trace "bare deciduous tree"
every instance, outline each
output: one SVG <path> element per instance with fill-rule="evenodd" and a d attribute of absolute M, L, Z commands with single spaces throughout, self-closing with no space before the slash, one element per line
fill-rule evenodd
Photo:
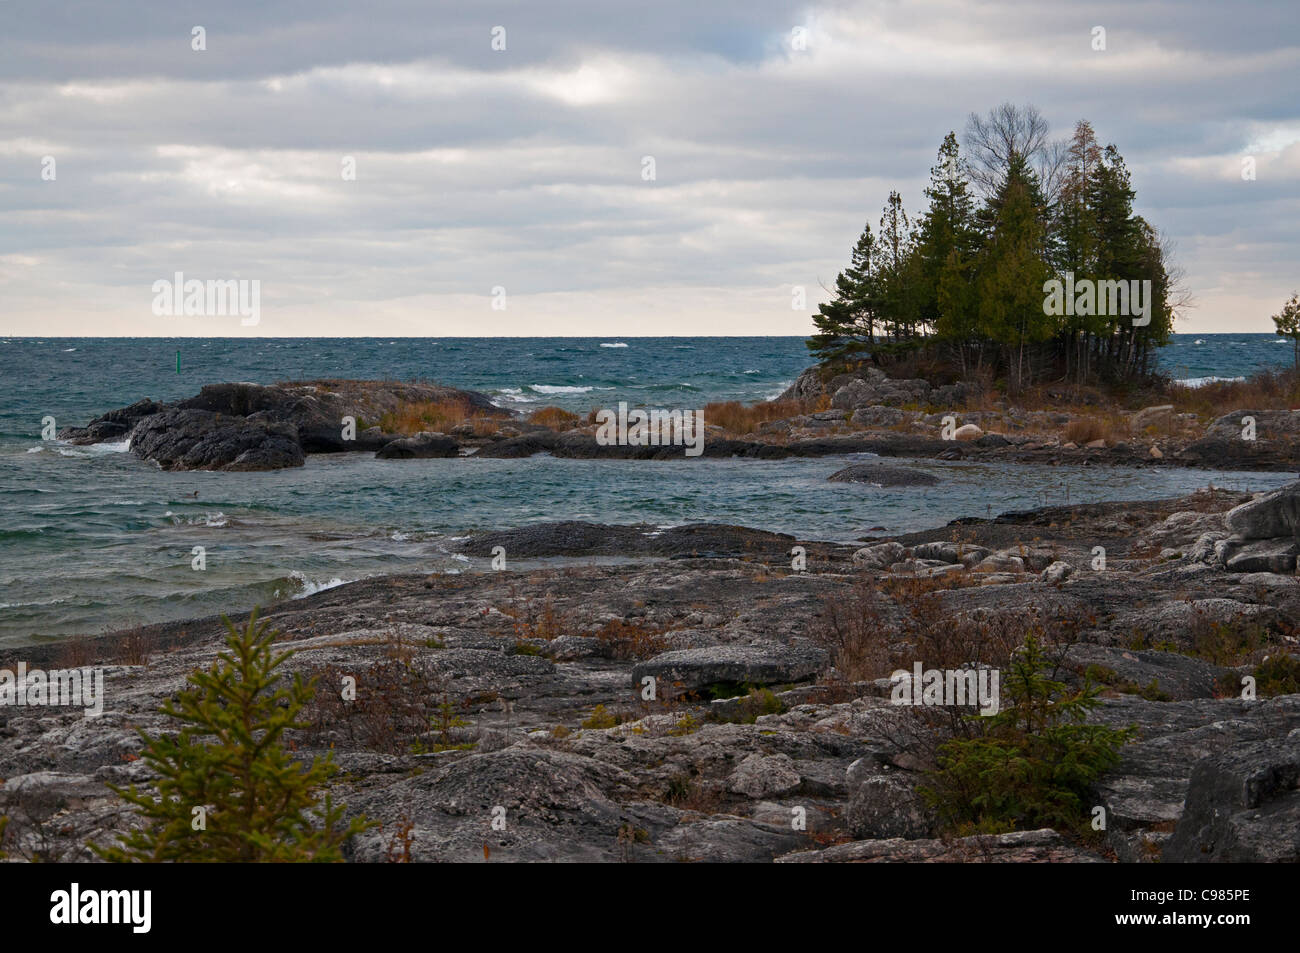
<path fill-rule="evenodd" d="M 1020 155 L 1038 173 L 1045 196 L 1051 201 L 1059 187 L 1065 149 L 1064 144 L 1048 142 L 1050 126 L 1034 105 L 1020 106 L 1007 102 L 991 110 L 984 118 L 972 112 L 968 118 L 965 134 L 965 146 L 969 150 L 971 178 L 986 198 L 995 194 L 1010 165 L 1013 156 Z"/>

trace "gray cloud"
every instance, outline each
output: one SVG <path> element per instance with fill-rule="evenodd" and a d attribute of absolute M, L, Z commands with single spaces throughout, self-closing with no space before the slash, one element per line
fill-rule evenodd
<path fill-rule="evenodd" d="M 1132 170 L 1141 211 L 1175 240 L 1199 306 L 1181 330 L 1272 330 L 1267 318 L 1294 285 L 1300 198 L 1300 76 L 1290 3 L 1098 3 L 1057 8 L 1036 2 L 786 3 L 766 0 L 628 5 L 586 0 L 562 3 L 62 3 L 0 2 L 0 294 L 3 331 L 50 334 L 239 334 L 211 318 L 158 318 L 149 312 L 151 282 L 173 274 L 262 280 L 264 334 L 687 333 L 806 333 L 808 313 L 789 308 L 791 286 L 804 285 L 815 305 L 892 187 L 915 214 L 940 139 L 968 115 L 1007 100 L 1036 103 L 1063 137 L 1080 117 L 1120 147 Z M 507 313 L 487 309 L 493 286 L 509 289 Z M 508 50 L 492 51 L 490 28 L 505 25 Z M 192 26 L 206 27 L 207 51 L 190 50 Z M 1107 50 L 1090 48 L 1092 27 L 1106 28 Z M 42 157 L 54 156 L 58 178 L 41 180 Z M 807 29 L 808 49 L 791 49 L 792 28 Z M 1241 180 L 1242 157 L 1256 159 L 1257 179 Z M 356 158 L 356 181 L 340 177 L 344 156 Z M 655 158 L 656 180 L 642 180 L 642 156 Z"/>

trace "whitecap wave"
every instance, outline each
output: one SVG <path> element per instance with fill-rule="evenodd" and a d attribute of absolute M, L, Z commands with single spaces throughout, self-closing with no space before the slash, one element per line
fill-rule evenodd
<path fill-rule="evenodd" d="M 1188 387 L 1199 387 L 1209 383 L 1220 382 L 1237 382 L 1244 381 L 1245 377 L 1240 376 L 1234 377 L 1206 376 L 1201 377 L 1182 379 L 1175 382 Z"/>
<path fill-rule="evenodd" d="M 169 510 L 163 515 L 171 517 L 173 525 L 199 525 L 214 528 L 221 528 L 227 526 L 229 521 L 224 512 L 208 513 L 202 516 L 186 517 L 175 515 Z"/>
<path fill-rule="evenodd" d="M 295 569 L 289 573 L 289 578 L 299 587 L 300 591 L 292 596 L 293 599 L 301 599 L 319 592 L 345 584 L 347 580 L 337 577 L 321 582 L 314 581 Z"/>
<path fill-rule="evenodd" d="M 611 342 L 609 343 L 601 343 L 599 347 L 606 348 L 628 348 L 627 344 L 623 342 Z"/>
<path fill-rule="evenodd" d="M 549 395 L 566 394 L 584 394 L 592 391 L 595 387 L 591 386 L 567 385 L 548 385 L 530 384 L 529 388 L 537 393 Z"/>

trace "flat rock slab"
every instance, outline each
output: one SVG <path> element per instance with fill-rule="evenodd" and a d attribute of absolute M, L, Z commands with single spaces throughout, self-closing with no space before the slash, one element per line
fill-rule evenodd
<path fill-rule="evenodd" d="M 1094 665 L 1094 682 L 1131 694 L 1135 688 L 1145 689 L 1154 682 L 1157 691 L 1176 701 L 1214 697 L 1217 680 L 1231 670 L 1194 657 L 1156 650 L 1133 650 L 1120 647 L 1081 643 L 1070 647 L 1065 661 L 1079 676 L 1085 673 Z"/>
<path fill-rule="evenodd" d="M 608 525 L 579 521 L 563 521 L 534 524 L 516 529 L 477 534 L 463 546 L 463 552 L 471 556 L 490 556 L 497 545 L 503 547 L 511 558 L 601 555 L 620 557 L 649 556 L 701 556 L 761 554 L 787 554 L 795 542 L 794 536 L 723 524 L 697 523 L 662 529 L 648 524 Z"/>
<path fill-rule="evenodd" d="M 987 862 L 1072 862 L 1101 863 L 1105 860 L 1098 855 L 1070 846 L 1055 830 L 1045 829 L 1032 831 L 1021 831 L 991 836 L 976 836 L 945 840 L 938 839 L 908 840 L 901 838 L 863 840 L 833 846 L 823 850 L 798 852 L 777 858 L 777 863 L 878 863 L 903 862 L 948 863 Z"/>
<path fill-rule="evenodd" d="M 632 684 L 639 688 L 642 679 L 648 676 L 655 677 L 660 685 L 691 691 L 715 684 L 752 685 L 771 685 L 803 681 L 818 675 L 830 664 L 827 652 L 813 646 L 774 645 L 727 645 L 677 650 L 664 653 L 633 667 Z"/>
<path fill-rule="evenodd" d="M 1290 737 L 1293 746 L 1300 737 L 1300 695 L 1257 701 L 1233 699 L 1151 702 L 1132 696 L 1106 700 L 1089 716 L 1089 721 L 1119 727 L 1131 725 L 1138 727 L 1140 738 L 1121 749 L 1121 763 L 1098 782 L 1097 794 L 1107 813 L 1107 841 L 1122 862 L 1150 861 L 1158 855 L 1187 808 L 1195 806 L 1191 790 L 1193 776 L 1204 759 L 1215 760 L 1235 752 L 1251 752 L 1246 761 L 1263 764 L 1269 759 L 1252 751 L 1253 744 Z M 1236 770 L 1225 762 L 1222 770 L 1202 768 L 1200 787 L 1209 783 L 1213 773 Z M 1257 809 L 1244 806 L 1234 809 L 1238 813 Z M 1273 803 L 1290 804 L 1276 798 Z M 1200 834 L 1188 839 L 1201 840 Z"/>

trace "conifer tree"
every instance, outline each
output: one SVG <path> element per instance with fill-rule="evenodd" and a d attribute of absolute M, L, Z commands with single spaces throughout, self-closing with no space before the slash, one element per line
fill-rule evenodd
<path fill-rule="evenodd" d="M 1289 301 L 1284 305 L 1279 314 L 1272 317 L 1278 335 L 1291 339 L 1293 346 L 1293 355 L 1296 371 L 1300 373 L 1300 295 L 1293 293 Z"/>
<path fill-rule="evenodd" d="M 1046 122 L 1035 108 L 1004 104 L 983 117 L 971 115 L 966 136 L 967 163 L 952 132 L 944 138 L 927 190 L 928 207 L 913 229 L 897 192 L 891 192 L 874 239 L 868 227 L 859 241 L 851 267 L 838 277 L 836 297 L 813 316 L 819 332 L 807 344 L 824 363 L 869 351 L 879 364 L 901 351 L 928 349 L 947 358 L 955 354 L 963 375 L 984 369 L 986 360 L 1018 390 L 1047 372 L 1081 383 L 1098 378 L 1123 381 L 1151 374 L 1155 349 L 1168 342 L 1176 312 L 1191 302 L 1166 239 L 1134 211 L 1135 194 L 1123 159 L 1113 144 L 1102 149 L 1089 122 L 1079 121 L 1069 141 L 1049 142 Z M 1050 305 L 1043 299 L 1052 276 L 1061 281 Z M 976 187 L 982 200 L 977 209 L 971 195 Z"/>
<path fill-rule="evenodd" d="M 881 216 L 878 243 L 878 265 L 876 269 L 876 286 L 878 290 L 880 317 L 885 335 L 890 341 L 885 351 L 897 351 L 910 346 L 921 331 L 919 310 L 918 289 L 920 284 L 913 231 L 898 191 L 891 191 Z"/>
<path fill-rule="evenodd" d="M 808 347 L 820 361 L 834 363 L 863 357 L 872 350 L 877 329 L 878 295 L 875 272 L 876 241 L 868 223 L 854 246 L 849 267 L 836 276 L 836 298 L 818 306 L 820 313 L 812 317 L 818 333 L 808 340 Z"/>
<path fill-rule="evenodd" d="M 974 265 L 981 239 L 975 218 L 975 212 L 964 161 L 961 157 L 955 133 L 949 132 L 941 145 L 936 166 L 931 169 L 931 184 L 925 191 L 930 204 L 919 225 L 917 239 L 919 270 L 918 306 L 922 323 L 933 327 L 938 336 L 954 345 L 964 372 L 968 366 L 968 353 L 977 331 L 972 282 Z"/>
<path fill-rule="evenodd" d="M 119 838 L 119 845 L 94 849 L 105 859 L 118 862 L 163 861 L 214 862 L 341 861 L 344 842 L 370 825 L 360 817 L 341 827 L 343 811 L 326 796 L 321 804 L 317 794 L 337 770 L 330 759 L 313 758 L 309 765 L 293 760 L 283 744 L 286 731 L 308 727 L 297 720 L 300 710 L 313 696 L 315 685 L 295 673 L 291 682 L 278 670 L 293 653 L 273 648 L 279 633 L 258 622 L 256 610 L 241 631 L 227 620 L 226 649 L 207 671 L 199 670 L 189 675 L 189 687 L 163 705 L 160 711 L 181 724 L 177 735 L 153 737 L 139 729 L 145 744 L 143 758 L 158 776 L 156 797 L 132 787 L 109 787 L 136 808 L 145 825 Z"/>
<path fill-rule="evenodd" d="M 1064 273 L 1070 273 L 1075 281 L 1094 280 L 1100 276 L 1098 272 L 1100 234 L 1092 201 L 1098 173 L 1102 163 L 1102 152 L 1092 127 L 1086 120 L 1079 120 L 1067 148 L 1066 165 L 1059 197 L 1054 209 L 1053 233 L 1049 248 L 1053 263 L 1063 280 Z M 1087 379 L 1089 369 L 1090 342 L 1092 338 L 1105 332 L 1105 320 L 1096 315 L 1069 314 L 1061 317 L 1065 348 L 1066 376 L 1073 368 L 1080 383 Z"/>
<path fill-rule="evenodd" d="M 981 330 L 1004 350 L 1014 389 L 1019 389 L 1026 383 L 1029 371 L 1027 348 L 1049 339 L 1056 329 L 1055 320 L 1044 313 L 1042 288 L 1050 273 L 1044 259 L 1043 209 L 1034 174 L 1020 157 L 1014 157 L 1007 176 L 988 211 L 992 226 L 978 266 L 977 284 Z"/>

